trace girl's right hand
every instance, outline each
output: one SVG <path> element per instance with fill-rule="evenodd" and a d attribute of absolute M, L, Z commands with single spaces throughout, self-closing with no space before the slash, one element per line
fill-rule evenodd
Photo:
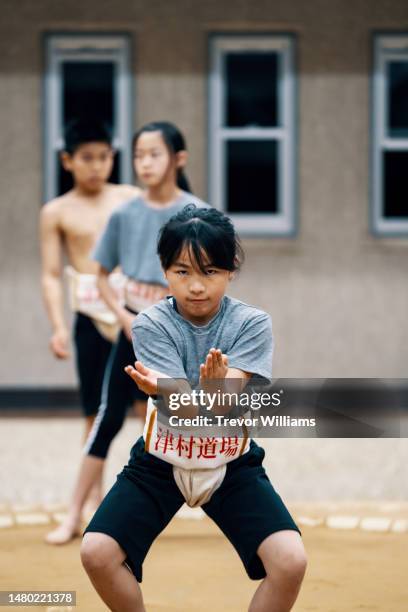
<path fill-rule="evenodd" d="M 134 366 L 129 365 L 124 368 L 126 373 L 127 373 L 142 391 L 149 395 L 157 395 L 158 391 L 158 380 L 162 378 L 169 378 L 169 377 L 157 371 L 146 367 L 139 361 L 135 361 Z"/>

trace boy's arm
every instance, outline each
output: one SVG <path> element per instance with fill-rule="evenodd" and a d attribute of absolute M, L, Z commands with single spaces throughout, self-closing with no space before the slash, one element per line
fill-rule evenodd
<path fill-rule="evenodd" d="M 42 208 L 40 216 L 40 238 L 42 267 L 41 278 L 42 293 L 48 316 L 53 332 L 50 341 L 50 348 L 57 358 L 64 359 L 69 358 L 69 332 L 65 320 L 63 306 L 62 265 L 61 261 L 62 243 L 59 225 L 59 214 L 57 208 L 51 203 Z"/>
<path fill-rule="evenodd" d="M 122 194 L 123 192 L 123 201 L 129 200 L 138 197 L 143 193 L 141 189 L 139 187 L 129 184 L 123 184 L 119 186 L 121 189 Z"/>
<path fill-rule="evenodd" d="M 105 268 L 99 264 L 97 284 L 98 288 L 103 299 L 109 308 L 116 316 L 124 332 L 129 340 L 132 341 L 131 330 L 132 324 L 135 318 L 135 316 L 122 306 L 109 282 L 109 276 L 110 272 Z"/>

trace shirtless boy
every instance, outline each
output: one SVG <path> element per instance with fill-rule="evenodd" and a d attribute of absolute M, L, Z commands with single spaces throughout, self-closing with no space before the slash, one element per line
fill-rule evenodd
<path fill-rule="evenodd" d="M 57 359 L 66 359 L 70 357 L 70 333 L 64 314 L 62 265 L 64 253 L 71 267 L 71 293 L 76 313 L 73 333 L 76 350 L 76 361 L 83 412 L 86 420 L 85 440 L 91 428 L 100 404 L 103 375 L 112 344 L 108 338 L 114 330 L 114 316 L 107 309 L 98 293 L 95 273 L 98 266 L 91 258 L 91 253 L 111 214 L 118 205 L 139 195 L 141 190 L 131 185 L 118 185 L 107 183 L 112 171 L 114 154 L 108 132 L 103 126 L 93 121 L 78 120 L 68 126 L 65 136 L 65 146 L 61 159 L 64 169 L 72 174 L 74 185 L 67 193 L 50 201 L 42 208 L 40 222 L 42 265 L 42 291 L 52 330 L 49 347 Z M 92 506 L 99 505 L 102 493 L 100 481 L 92 491 Z"/>

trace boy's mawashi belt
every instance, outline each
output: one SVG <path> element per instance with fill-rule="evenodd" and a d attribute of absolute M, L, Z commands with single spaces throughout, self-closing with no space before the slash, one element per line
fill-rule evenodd
<path fill-rule="evenodd" d="M 68 281 L 70 305 L 73 312 L 79 312 L 90 317 L 102 335 L 112 342 L 116 341 L 120 326 L 114 313 L 110 311 L 100 294 L 97 284 L 97 278 L 96 274 L 79 273 L 71 266 L 66 266 L 65 271 Z M 130 310 L 138 313 L 155 304 L 167 294 L 165 286 L 139 282 L 128 278 L 120 272 L 114 272 L 109 275 L 109 283 L 115 293 L 118 300 L 121 305 L 129 307 Z"/>
<path fill-rule="evenodd" d="M 72 311 L 81 313 L 90 317 L 93 321 L 99 332 L 107 339 L 112 342 L 116 341 L 120 326 L 114 313 L 110 311 L 100 294 L 97 284 L 97 276 L 93 274 L 80 273 L 70 266 L 65 267 L 65 273 L 68 280 L 69 300 Z M 115 272 L 109 275 L 109 283 L 115 292 L 120 303 L 124 304 L 124 293 L 127 280 L 125 276 L 119 272 Z"/>

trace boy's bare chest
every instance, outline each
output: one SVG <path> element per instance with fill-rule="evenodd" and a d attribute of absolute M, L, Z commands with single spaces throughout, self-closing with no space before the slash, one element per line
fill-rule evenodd
<path fill-rule="evenodd" d="M 63 212 L 60 225 L 65 241 L 72 244 L 81 244 L 91 246 L 95 243 L 104 229 L 112 212 L 117 205 L 101 206 L 96 207 L 79 205 Z"/>

